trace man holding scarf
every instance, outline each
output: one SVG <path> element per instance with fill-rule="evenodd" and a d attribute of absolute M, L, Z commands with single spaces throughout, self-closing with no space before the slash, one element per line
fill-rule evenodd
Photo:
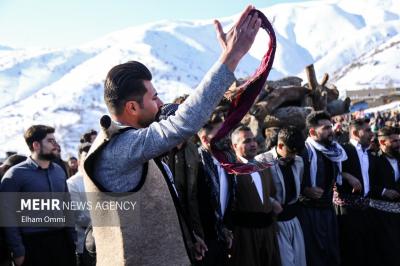
<path fill-rule="evenodd" d="M 253 7 L 249 5 L 229 32 L 224 33 L 221 24 L 216 20 L 217 36 L 223 49 L 220 59 L 211 69 L 197 88 L 179 108 L 175 115 L 156 123 L 156 118 L 163 104 L 151 82 L 152 76 L 148 68 L 139 62 L 133 61 L 115 66 L 109 71 L 105 83 L 104 99 L 112 118 L 106 116 L 101 119 L 103 130 L 95 140 L 85 161 L 85 187 L 88 192 L 131 192 L 126 194 L 91 193 L 95 200 L 105 197 L 117 197 L 137 201 L 136 216 L 121 211 L 91 212 L 91 220 L 104 225 L 104 221 L 118 221 L 117 226 L 93 226 L 93 234 L 96 241 L 97 265 L 189 265 L 188 246 L 195 242 L 189 222 L 180 204 L 180 200 L 163 164 L 155 158 L 183 142 L 196 133 L 207 120 L 235 78 L 233 72 L 241 59 L 249 50 L 261 25 L 261 21 Z M 196 254 L 195 258 L 200 260 L 204 254 L 204 250 Z"/>
<path fill-rule="evenodd" d="M 302 206 L 299 213 L 299 219 L 303 229 L 306 251 L 307 265 L 312 266 L 318 266 L 323 265 L 327 266 L 340 264 L 337 221 L 332 202 L 333 194 L 333 189 L 335 182 L 342 185 L 342 161 L 346 160 L 347 156 L 344 150 L 337 142 L 333 141 L 333 135 L 331 119 L 330 115 L 323 111 L 312 112 L 307 118 L 306 122 L 308 133 L 308 137 L 306 141 L 306 148 L 303 153 L 304 167 L 304 176 L 302 186 L 302 193 L 300 200 Z"/>

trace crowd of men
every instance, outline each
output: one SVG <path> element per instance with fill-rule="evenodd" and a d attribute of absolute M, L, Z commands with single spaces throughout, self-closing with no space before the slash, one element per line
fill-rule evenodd
<path fill-rule="evenodd" d="M 238 159 L 243 162 L 251 161 L 270 162 L 276 159 L 277 163 L 264 171 L 245 176 L 227 174 L 212 154 L 208 143 L 223 122 L 218 118 L 206 124 L 198 134 L 201 144 L 199 150 L 201 163 L 198 168 L 197 191 L 192 190 L 195 179 L 176 179 L 178 191 L 186 201 L 185 205 L 196 225 L 198 234 L 204 239 L 209 251 L 204 261 L 214 261 L 210 265 L 320 265 L 399 265 L 399 259 L 400 191 L 399 161 L 400 157 L 400 132 L 398 127 L 383 126 L 374 134 L 371 129 L 371 121 L 367 118 L 359 118 L 349 121 L 348 131 L 349 141 L 341 144 L 336 141 L 333 126 L 336 119 L 323 112 L 314 112 L 307 117 L 307 134 L 292 127 L 279 129 L 272 150 L 257 155 L 257 143 L 254 135 L 248 127 L 240 126 L 231 133 L 231 143 Z M 196 152 L 189 152 L 193 143 L 187 142 L 168 154 L 168 160 L 171 169 L 191 169 L 192 161 L 198 156 Z M 378 137 L 378 149 L 373 150 L 375 137 Z"/>
<path fill-rule="evenodd" d="M 1 179 L 0 192 L 79 192 L 121 192 L 122 197 L 135 195 L 140 211 L 140 223 L 133 222 L 136 217 L 123 212 L 88 213 L 78 212 L 75 228 L 2 227 L 2 241 L 3 265 L 45 265 L 218 265 L 259 266 L 400 265 L 400 134 L 397 115 L 395 124 L 382 124 L 377 116 L 373 125 L 378 124 L 375 136 L 371 128 L 371 121 L 365 117 L 348 119 L 347 133 L 342 130 L 339 134 L 334 127 L 340 121 L 323 111 L 314 111 L 307 117 L 305 132 L 290 126 L 277 130 L 276 138 L 267 138 L 269 150 L 261 153 L 254 134 L 246 125 L 239 125 L 225 138 L 238 163 L 253 165 L 268 165 L 259 171 L 248 173 L 232 173 L 213 155 L 212 140 L 224 122 L 222 118 L 212 114 L 225 92 L 235 80 L 233 73 L 240 60 L 249 50 L 261 23 L 253 7 L 248 7 L 230 31 L 225 34 L 219 22 L 215 22 L 218 38 L 223 49 L 220 59 L 211 69 L 196 90 L 178 106 L 162 104 L 151 82 L 152 76 L 147 67 L 135 60 L 113 67 L 106 77 L 104 98 L 111 117 L 102 117 L 102 128 L 99 134 L 85 134 L 78 149 L 78 156 L 66 163 L 60 158 L 60 146 L 54 136 L 54 128 L 43 125 L 33 125 L 25 131 L 24 138 L 31 152 L 27 158 L 6 159 Z M 89 235 L 93 235 L 95 241 L 97 262 L 87 257 L 88 231 L 90 220 L 116 218 L 121 226 L 94 226 Z M 348 141 L 336 141 L 347 134 Z"/>
<path fill-rule="evenodd" d="M 276 162 L 272 166 L 262 171 L 246 175 L 235 175 L 228 173 L 212 155 L 210 141 L 224 121 L 216 115 L 200 129 L 196 137 L 178 145 L 167 153 L 162 155 L 162 159 L 169 169 L 182 206 L 190 218 L 194 230 L 199 240 L 200 260 L 195 263 L 202 265 L 398 265 L 400 250 L 400 131 L 398 127 L 383 125 L 374 133 L 372 129 L 374 125 L 369 118 L 353 118 L 345 123 L 349 141 L 340 144 L 336 141 L 343 138 L 334 132 L 335 124 L 345 122 L 337 117 L 332 118 L 325 112 L 314 112 L 307 117 L 307 131 L 303 132 L 293 127 L 281 128 L 273 142 L 273 149 L 259 154 L 258 144 L 250 128 L 240 124 L 230 135 L 231 146 L 239 161 Z M 13 154 L 1 164 L 2 175 L 1 192 L 63 191 L 76 192 L 70 195 L 82 195 L 85 191 L 82 168 L 84 159 L 97 135 L 93 130 L 84 134 L 79 145 L 76 170 L 61 159 L 59 146 L 54 137 L 54 128 L 37 125 L 26 130 L 25 139 L 32 153 L 29 157 Z M 10 264 L 10 250 L 18 266 L 18 259 L 29 253 L 23 265 L 40 265 L 44 257 L 53 256 L 60 264 L 73 265 L 79 260 L 80 265 L 94 265 L 83 255 L 86 230 L 90 222 L 89 212 L 78 212 L 76 222 L 76 237 L 67 229 L 40 229 L 22 228 L 18 231 L 5 227 L 2 245 L 2 258 Z M 50 188 L 47 182 L 40 184 L 41 180 L 52 180 Z M 378 141 L 378 149 L 374 148 L 376 137 Z M 397 121 L 396 116 L 390 116 L 390 120 Z M 75 245 L 69 240 L 75 238 Z M 176 108 L 167 115 L 174 114 Z"/>

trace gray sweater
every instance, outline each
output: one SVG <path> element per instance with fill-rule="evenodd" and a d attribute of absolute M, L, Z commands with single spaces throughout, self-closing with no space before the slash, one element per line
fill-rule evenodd
<path fill-rule="evenodd" d="M 205 124 L 216 107 L 221 100 L 225 92 L 235 80 L 234 74 L 224 65 L 220 63 L 216 63 L 209 71 L 195 90 L 178 109 L 175 115 L 159 122 L 153 122 L 149 127 L 133 130 L 129 130 L 113 138 L 97 158 L 94 171 L 94 178 L 104 187 L 108 190 L 115 192 L 125 192 L 134 189 L 138 184 L 140 180 L 144 163 L 168 151 L 197 133 L 200 128 Z"/>

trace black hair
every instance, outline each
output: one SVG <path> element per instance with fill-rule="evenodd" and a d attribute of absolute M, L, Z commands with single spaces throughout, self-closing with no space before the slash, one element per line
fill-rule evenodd
<path fill-rule="evenodd" d="M 43 140 L 47 135 L 55 132 L 55 129 L 52 127 L 44 125 L 33 125 L 26 130 L 24 134 L 24 138 L 31 152 L 32 150 L 33 152 L 33 144 L 35 141 L 39 142 Z"/>
<path fill-rule="evenodd" d="M 142 106 L 143 97 L 147 90 L 143 82 L 145 80 L 150 81 L 152 77 L 151 73 L 146 66 L 139 62 L 135 61 L 129 61 L 129 62 L 115 66 L 108 72 L 104 86 L 104 100 L 109 111 L 113 114 L 121 114 L 127 101 L 133 100 L 137 102 Z"/>
<path fill-rule="evenodd" d="M 91 142 L 91 136 L 93 135 L 97 135 L 98 133 L 97 131 L 92 129 L 93 130 L 90 130 L 82 135 L 80 139 L 80 143 Z"/>
<path fill-rule="evenodd" d="M 351 121 L 350 124 L 350 128 L 352 129 L 361 130 L 365 124 L 369 124 L 370 120 L 366 118 L 359 118 L 361 119 L 356 119 Z"/>
<path fill-rule="evenodd" d="M 306 126 L 308 130 L 312 128 L 315 128 L 319 126 L 319 121 L 324 120 L 330 120 L 331 118 L 330 114 L 328 112 L 324 111 L 314 111 L 309 114 L 306 119 Z"/>
<path fill-rule="evenodd" d="M 2 163 L 5 165 L 7 165 L 11 167 L 22 162 L 26 160 L 27 158 L 26 156 L 17 154 L 14 154 L 10 156 Z"/>
<path fill-rule="evenodd" d="M 279 127 L 268 127 L 270 128 L 265 128 L 262 133 L 263 133 L 263 137 L 265 138 L 265 146 L 266 150 L 269 150 L 273 148 L 273 147 L 277 145 L 278 138 L 278 134 L 280 129 Z"/>
<path fill-rule="evenodd" d="M 91 147 L 91 143 L 87 142 L 83 143 L 81 143 L 78 148 L 78 158 L 81 158 L 82 153 L 84 152 L 88 153 Z"/>
<path fill-rule="evenodd" d="M 218 116 L 215 116 L 215 117 L 207 122 L 200 130 L 199 133 L 203 132 L 207 135 L 213 130 L 216 125 L 223 122 L 222 118 Z"/>
<path fill-rule="evenodd" d="M 397 130 L 394 127 L 386 126 L 384 127 L 380 129 L 379 129 L 378 133 L 378 137 L 390 137 L 392 135 L 398 134 Z"/>
<path fill-rule="evenodd" d="M 280 130 L 278 134 L 278 142 L 281 141 L 286 146 L 287 146 L 290 151 L 296 152 L 300 152 L 304 149 L 305 145 L 304 138 L 302 133 L 300 130 L 293 126 L 289 126 L 281 129 Z"/>

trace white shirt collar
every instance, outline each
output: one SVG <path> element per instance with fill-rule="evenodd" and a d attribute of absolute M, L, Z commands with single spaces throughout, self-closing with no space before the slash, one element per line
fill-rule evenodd
<path fill-rule="evenodd" d="M 361 149 L 361 146 L 357 140 L 351 138 L 350 141 L 351 144 L 355 147 Z"/>
<path fill-rule="evenodd" d="M 369 148 L 369 147 L 364 150 L 362 147 L 362 145 L 356 140 L 351 138 L 350 141 L 350 142 L 355 148 L 364 152 L 365 152 L 370 149 Z"/>
<path fill-rule="evenodd" d="M 248 163 L 248 160 L 247 159 L 240 156 L 237 157 L 243 162 L 241 163 Z"/>

